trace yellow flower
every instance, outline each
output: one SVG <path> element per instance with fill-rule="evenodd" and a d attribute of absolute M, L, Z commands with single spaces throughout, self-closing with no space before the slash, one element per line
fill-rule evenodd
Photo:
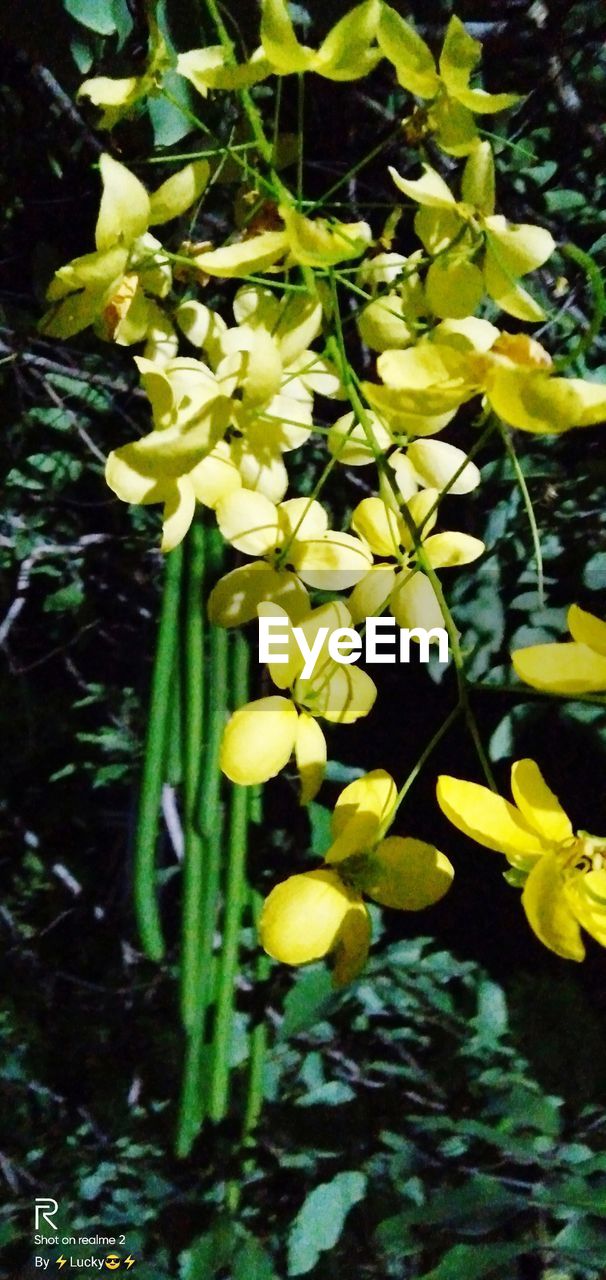
<path fill-rule="evenodd" d="M 127 168 L 106 153 L 99 160 L 103 191 L 95 233 L 96 251 L 73 260 L 57 271 L 47 291 L 47 300 L 53 304 L 40 323 L 41 331 L 51 336 L 69 338 L 94 323 L 100 335 L 123 345 L 130 345 L 150 336 L 153 344 L 147 353 L 150 357 L 157 348 L 168 356 L 176 354 L 177 341 L 169 321 L 154 299 L 165 297 L 171 288 L 171 270 L 161 245 L 148 231 L 149 226 L 160 225 L 181 214 L 197 200 L 206 187 L 210 173 L 208 161 L 192 161 L 169 178 L 151 195 Z"/>
<path fill-rule="evenodd" d="M 333 80 L 349 81 L 363 77 L 372 70 L 381 57 L 381 51 L 373 45 L 381 10 L 380 0 L 367 0 L 350 11 L 333 27 L 317 51 L 299 43 L 294 31 L 285 0 L 263 0 L 261 26 L 261 46 L 273 72 L 282 75 L 311 71 Z"/>
<path fill-rule="evenodd" d="M 351 723 L 370 712 L 376 697 L 376 687 L 368 675 L 356 667 L 337 663 L 328 654 L 328 644 L 333 631 L 352 625 L 351 615 L 342 602 L 336 601 L 306 613 L 296 621 L 310 651 L 315 653 L 314 670 L 309 676 L 304 675 L 305 658 L 292 633 L 291 620 L 285 610 L 272 602 L 258 604 L 258 615 L 282 620 L 287 661 L 274 660 L 268 664 L 269 673 L 277 688 L 290 691 L 290 697 L 269 696 L 245 705 L 232 715 L 224 732 L 221 755 L 221 768 L 231 780 L 241 785 L 251 785 L 268 780 L 284 769 L 294 751 L 302 786 L 301 802 L 305 804 L 317 793 L 323 778 L 326 761 L 326 742 L 316 717 L 343 724 Z M 324 638 L 318 634 L 325 628 Z"/>
<path fill-rule="evenodd" d="M 276 505 L 261 493 L 241 489 L 226 495 L 216 506 L 217 521 L 223 538 L 244 554 L 265 558 L 234 570 L 219 581 L 209 599 L 209 615 L 212 621 L 221 625 L 239 625 L 255 617 L 261 584 L 259 569 L 271 570 L 275 584 L 279 573 L 285 589 L 298 593 L 292 579 L 299 579 L 311 588 L 338 591 L 352 587 L 372 565 L 372 555 L 366 543 L 349 534 L 330 529 L 326 512 L 319 502 L 300 497 Z M 263 600 L 270 580 L 266 579 L 263 589 Z"/>
<path fill-rule="evenodd" d="M 132 504 L 164 504 L 162 551 L 169 551 L 181 541 L 190 526 L 197 501 L 213 509 L 228 494 L 241 486 L 241 478 L 228 446 L 221 438 L 229 422 L 230 404 L 221 383 L 207 366 L 195 359 L 177 358 L 161 366 L 142 357 L 136 359 L 152 409 L 155 429 L 142 438 L 111 452 L 106 463 L 106 482 L 120 499 Z"/>
<path fill-rule="evenodd" d="M 407 258 L 396 252 L 384 252 L 363 260 L 357 274 L 357 280 L 360 285 L 368 287 L 374 296 L 357 317 L 357 327 L 363 342 L 373 350 L 381 351 L 414 343 L 419 323 L 427 316 L 429 309 L 418 268 L 423 255 L 420 249 Z M 380 292 L 380 287 L 385 284 L 391 286 L 387 292 Z"/>
<path fill-rule="evenodd" d="M 445 626 L 442 610 L 431 581 L 418 567 L 413 528 L 433 569 L 451 567 L 474 562 L 484 551 L 484 543 L 468 534 L 454 532 L 430 533 L 436 523 L 439 492 L 429 488 L 412 495 L 408 501 L 403 501 L 400 510 L 395 510 L 378 497 L 363 499 L 352 514 L 352 526 L 374 554 L 382 558 L 356 585 L 348 602 L 353 616 L 357 621 L 382 612 L 387 605 L 400 627 L 432 629 Z M 396 568 L 385 562 L 384 556 L 396 561 Z M 408 522 L 402 513 L 402 508 L 408 513 Z"/>
<path fill-rule="evenodd" d="M 511 776 L 514 805 L 480 785 L 444 775 L 438 781 L 437 798 L 444 814 L 458 829 L 483 846 L 504 854 L 514 869 L 506 876 L 513 884 L 523 885 L 522 902 L 528 920 L 537 937 L 552 951 L 566 959 L 583 960 L 585 952 L 581 934 L 581 926 L 602 945 L 606 945 L 606 842 L 581 831 L 574 833 L 570 821 L 555 796 L 547 786 L 536 763 L 527 759 L 513 763 Z"/>
<path fill-rule="evenodd" d="M 520 679 L 533 687 L 546 692 L 571 696 L 578 694 L 606 691 L 606 623 L 577 605 L 572 605 L 568 612 L 568 627 L 573 638 L 572 642 L 545 644 L 519 649 L 512 653 L 513 667 Z"/>
<path fill-rule="evenodd" d="M 549 231 L 531 224 L 513 224 L 494 212 L 495 184 L 492 150 L 488 142 L 476 142 L 467 160 L 462 177 L 462 202 L 458 202 L 441 176 L 427 164 L 421 179 L 410 181 L 390 167 L 391 176 L 399 190 L 421 206 L 415 219 L 415 230 L 429 254 L 437 256 L 429 269 L 425 284 L 427 299 L 432 312 L 442 318 L 463 318 L 473 313 L 481 301 L 484 289 L 502 310 L 520 319 L 535 321 L 545 318 L 543 310 L 519 283 L 521 277 L 543 265 L 555 250 L 555 243 Z"/>
<path fill-rule="evenodd" d="M 606 389 L 603 383 L 595 383 L 582 379 L 553 376 L 551 359 L 540 343 L 526 335 L 501 333 L 491 324 L 475 317 L 444 321 L 412 348 L 385 351 L 377 359 L 377 369 L 384 385 L 363 382 L 362 387 L 366 398 L 377 414 L 385 417 L 393 431 L 406 431 L 422 436 L 444 428 L 461 405 L 479 394 L 484 394 L 488 406 L 508 425 L 534 433 L 557 434 L 578 427 L 594 425 L 606 419 Z"/>
<path fill-rule="evenodd" d="M 380 48 L 394 66 L 399 83 L 415 96 L 430 102 L 427 115 L 428 124 L 438 145 L 452 155 L 466 155 L 478 137 L 473 114 L 494 114 L 515 104 L 519 99 L 518 94 L 490 94 L 481 89 L 470 87 L 470 78 L 481 58 L 481 44 L 470 36 L 459 19 L 453 15 L 448 24 L 438 65 L 427 45 L 410 24 L 388 5 L 383 3 L 378 33 Z"/>
<path fill-rule="evenodd" d="M 363 894 L 382 905 L 403 910 L 420 910 L 438 901 L 450 887 L 454 872 L 449 860 L 434 847 L 414 838 L 383 837 L 394 816 L 397 792 L 392 778 L 382 770 L 376 770 L 346 787 L 339 797 L 331 820 L 333 840 L 321 869 L 290 877 L 275 887 L 265 902 L 260 921 L 260 943 L 273 958 L 290 965 L 304 964 L 332 954 L 334 985 L 344 985 L 361 971 L 368 953 L 371 934 L 370 917 L 363 901 Z"/>
<path fill-rule="evenodd" d="M 172 57 L 151 9 L 146 14 L 149 30 L 149 55 L 146 69 L 142 75 L 122 78 L 96 77 L 85 81 L 78 90 L 77 98 L 87 98 L 104 112 L 97 125 L 98 129 L 110 130 L 122 119 L 131 116 L 143 99 L 160 92 L 164 75 L 171 68 Z"/>
<path fill-rule="evenodd" d="M 235 278 L 264 271 L 285 259 L 285 266 L 298 265 L 324 268 L 361 256 L 372 242 L 371 230 L 367 222 L 346 223 L 322 218 L 309 219 L 288 205 L 280 205 L 278 211 L 284 224 L 283 230 L 268 230 L 216 249 L 203 250 L 192 256 L 192 262 L 206 275 L 224 278 Z"/>

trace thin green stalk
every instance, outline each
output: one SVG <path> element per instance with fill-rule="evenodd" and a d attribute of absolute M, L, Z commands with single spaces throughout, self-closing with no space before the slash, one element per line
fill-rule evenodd
<path fill-rule="evenodd" d="M 518 486 L 521 492 L 529 523 L 537 572 L 537 590 L 540 606 L 543 608 L 545 601 L 543 559 L 539 533 L 531 497 L 509 430 L 498 418 L 497 425 L 502 441 L 511 461 Z"/>
<path fill-rule="evenodd" d="M 307 211 L 309 213 L 326 204 L 332 195 L 384 150 L 395 137 L 401 134 L 401 125 L 399 121 L 395 128 L 391 130 L 387 137 L 380 142 L 355 163 L 317 200 L 311 206 Z"/>
<path fill-rule="evenodd" d="M 158 961 L 165 955 L 156 891 L 155 863 L 167 730 L 171 707 L 171 688 L 177 650 L 178 621 L 182 574 L 182 547 L 177 547 L 166 558 L 165 576 L 154 663 L 137 826 L 134 849 L 134 900 L 137 923 L 143 949 L 150 959 Z"/>
<path fill-rule="evenodd" d="M 250 91 L 244 87 L 237 92 L 247 117 L 260 154 L 270 170 L 272 179 L 280 198 L 292 203 L 292 198 L 291 194 L 282 182 L 274 167 L 274 154 L 272 145 L 265 133 L 262 118 Z M 233 42 L 223 22 L 218 5 L 215 0 L 205 0 L 206 6 L 211 19 L 214 23 L 221 44 L 225 52 L 227 64 L 231 66 L 238 65 Z"/>
<path fill-rule="evenodd" d="M 227 857 L 227 876 L 225 890 L 225 908 L 221 954 L 219 967 L 213 1047 L 213 1065 L 209 1104 L 209 1113 L 214 1120 L 220 1120 L 226 1114 L 229 1092 L 229 1080 L 235 983 L 237 972 L 241 919 L 246 889 L 246 859 L 249 812 L 248 788 L 233 784 L 230 794 Z M 249 674 L 249 656 L 247 642 L 242 634 L 236 633 L 233 645 L 232 690 L 235 707 L 242 705 L 247 701 Z"/>
<path fill-rule="evenodd" d="M 195 522 L 189 531 L 187 547 L 187 578 L 183 632 L 184 650 L 183 664 L 184 734 L 183 769 L 184 791 L 184 835 L 185 841 L 181 969 L 181 1008 L 185 1029 L 192 1027 L 199 1004 L 200 968 L 199 952 L 204 850 L 197 823 L 197 805 L 200 780 L 200 762 L 204 715 L 203 699 L 204 639 L 204 615 L 202 605 L 205 558 L 205 530 L 201 524 Z"/>
<path fill-rule="evenodd" d="M 458 703 L 450 712 L 421 753 L 398 793 L 394 806 L 387 819 L 386 827 L 390 826 L 395 814 L 424 766 L 436 747 L 449 730 L 462 711 L 462 706 Z M 384 835 L 384 830 L 380 830 L 379 836 Z"/>

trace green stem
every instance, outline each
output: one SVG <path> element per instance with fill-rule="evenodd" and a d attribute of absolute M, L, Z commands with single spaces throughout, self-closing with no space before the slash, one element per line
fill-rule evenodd
<path fill-rule="evenodd" d="M 498 418 L 497 425 L 502 441 L 511 461 L 518 486 L 522 496 L 530 527 L 537 573 L 537 590 L 540 607 L 545 605 L 543 560 L 539 533 L 531 497 L 509 430 Z"/>
<path fill-rule="evenodd" d="M 261 116 L 249 89 L 243 88 L 237 92 L 247 117 L 260 154 L 270 170 L 272 179 L 280 198 L 292 205 L 292 196 L 279 177 L 274 168 L 274 155 L 272 145 L 265 133 Z M 205 0 L 208 12 L 214 24 L 222 46 L 225 52 L 227 64 L 231 66 L 237 65 L 233 42 L 225 26 L 216 0 Z"/>
<path fill-rule="evenodd" d="M 177 648 L 179 606 L 182 572 L 182 547 L 177 547 L 166 558 L 165 576 L 155 654 L 137 826 L 134 850 L 134 899 L 136 918 L 143 948 L 149 958 L 158 961 L 164 956 L 164 946 L 156 894 L 155 859 L 168 722 L 170 718 L 171 686 Z"/>
<path fill-rule="evenodd" d="M 418 758 L 399 791 L 393 809 L 390 813 L 384 826 L 381 830 L 378 839 L 382 836 L 391 824 L 394 816 L 427 761 L 438 744 L 448 731 L 462 711 L 461 704 L 457 703 L 432 737 Z"/>
<path fill-rule="evenodd" d="M 181 974 L 181 1007 L 183 1023 L 187 1030 L 192 1026 L 199 1006 L 200 972 L 200 924 L 203 884 L 203 864 L 204 850 L 197 823 L 197 806 L 200 777 L 200 761 L 204 716 L 203 697 L 204 639 L 204 617 L 202 603 L 205 557 L 205 532 L 202 524 L 194 523 L 189 531 L 187 547 L 187 579 L 183 635 L 184 645 L 183 675 L 184 725 L 184 758 L 183 763 L 185 856 L 184 860 Z"/>
<path fill-rule="evenodd" d="M 234 784 L 230 793 L 227 857 L 227 877 L 225 891 L 225 910 L 221 954 L 219 967 L 216 1012 L 213 1046 L 213 1065 L 209 1104 L 209 1113 L 214 1120 L 220 1120 L 226 1113 L 228 1101 L 235 979 L 237 974 L 240 926 L 246 888 L 246 858 L 249 811 L 248 789 Z M 234 636 L 233 652 L 232 689 L 235 707 L 242 705 L 247 701 L 249 676 L 249 656 L 247 642 L 242 634 L 238 633 Z"/>

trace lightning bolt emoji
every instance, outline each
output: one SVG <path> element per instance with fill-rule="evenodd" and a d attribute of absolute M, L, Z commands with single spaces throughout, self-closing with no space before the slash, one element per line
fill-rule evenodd
<path fill-rule="evenodd" d="M 65 1266 L 67 1261 L 63 1255 L 60 1255 L 57 1259 L 56 1261 L 59 1268 L 61 1269 Z"/>
<path fill-rule="evenodd" d="M 130 1269 L 134 1264 L 135 1260 L 130 1254 L 124 1261 L 124 1266 Z"/>

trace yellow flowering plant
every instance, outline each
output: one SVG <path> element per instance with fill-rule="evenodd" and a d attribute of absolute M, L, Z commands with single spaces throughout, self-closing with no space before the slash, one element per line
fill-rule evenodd
<path fill-rule="evenodd" d="M 141 108 L 148 94 L 171 101 L 167 75 L 182 77 L 202 104 L 185 112 L 205 142 L 206 153 L 152 158 L 177 169 L 153 191 L 107 148 L 98 162 L 102 189 L 93 250 L 59 267 L 49 283 L 42 333 L 67 340 L 89 328 L 104 342 L 134 348 L 148 422 L 139 439 L 112 439 L 105 471 L 108 488 L 125 504 L 162 507 L 161 548 L 167 559 L 135 851 L 135 908 L 145 952 L 156 961 L 165 954 L 155 857 L 162 786 L 177 735 L 184 834 L 181 1008 L 186 1050 L 178 1146 L 187 1155 L 205 1115 L 219 1121 L 227 1110 L 239 929 L 249 907 L 267 955 L 293 965 L 331 956 L 337 985 L 356 977 L 371 943 L 366 899 L 401 910 L 419 910 L 443 897 L 454 874 L 449 858 L 419 838 L 386 834 L 437 743 L 461 717 L 488 783 L 494 782 L 471 703 L 466 636 L 441 580 L 443 569 L 483 566 L 486 546 L 473 531 L 485 443 L 501 441 L 526 505 L 529 493 L 513 439 L 557 435 L 606 420 L 606 387 L 584 375 L 569 377 L 527 326 L 551 321 L 547 265 L 559 250 L 550 229 L 497 211 L 495 155 L 482 118 L 516 107 L 518 94 L 485 91 L 475 80 L 482 48 L 452 15 L 437 59 L 412 24 L 383 0 L 365 0 L 346 13 L 316 46 L 301 41 L 285 0 L 262 0 L 258 47 L 249 55 L 232 40 L 215 0 L 205 0 L 215 42 L 171 55 L 152 22 L 149 62 L 142 75 L 86 80 L 79 96 L 103 111 L 99 127 L 109 129 Z M 345 788 L 332 814 L 332 839 L 321 865 L 280 881 L 264 902 L 245 874 L 249 829 L 261 816 L 260 786 L 280 775 L 304 806 L 315 800 L 326 776 L 329 753 L 345 726 L 387 712 L 377 684 L 357 662 L 366 634 L 395 620 L 405 640 L 445 639 L 456 682 L 456 699 L 400 787 L 379 767 Z M 511 860 L 536 935 L 560 955 L 582 958 L 581 927 L 604 942 L 602 845 L 572 828 L 531 761 L 514 765 L 514 807 L 479 784 L 442 777 L 437 800 L 454 825 Z M 306 75 L 330 81 L 343 111 L 349 84 L 380 67 L 398 101 L 396 129 L 319 198 L 306 199 L 304 138 L 297 138 L 295 181 L 285 182 L 281 84 L 298 83 L 300 117 Z M 518 651 L 513 662 L 522 680 L 556 693 L 606 688 L 605 624 L 574 607 L 569 618 L 574 644 Z M 387 202 L 353 199 L 350 216 L 335 195 L 389 144 L 397 154 L 384 173 Z M 276 624 L 283 646 L 250 672 L 249 632 Z M 213 103 L 225 108 L 224 134 L 215 135 Z"/>
<path fill-rule="evenodd" d="M 484 847 L 504 854 L 514 870 L 506 876 L 513 884 L 522 886 L 522 904 L 531 927 L 544 945 L 565 959 L 583 960 L 585 952 L 581 934 L 583 928 L 601 945 L 606 945 L 606 840 L 581 831 L 575 833 L 568 817 L 544 780 L 537 764 L 528 758 L 512 765 L 511 780 L 514 805 L 485 787 L 450 776 L 443 776 L 438 780 L 437 795 L 439 805 L 446 816 L 457 828 Z"/>

